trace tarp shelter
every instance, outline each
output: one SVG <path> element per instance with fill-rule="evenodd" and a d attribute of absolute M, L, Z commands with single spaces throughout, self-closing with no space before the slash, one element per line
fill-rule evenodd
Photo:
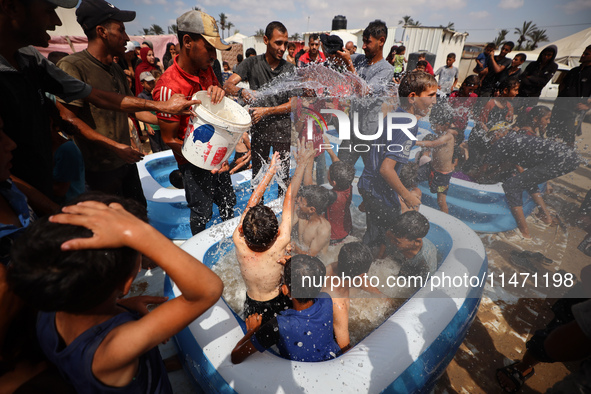
<path fill-rule="evenodd" d="M 248 37 L 240 33 L 235 33 L 235 34 L 231 36 L 224 39 L 225 42 L 230 43 L 238 43 L 242 44 L 244 39 Z"/>
<path fill-rule="evenodd" d="M 589 28 L 546 45 L 542 45 L 534 51 L 537 60 L 537 55 L 548 45 L 556 45 L 558 49 L 558 55 L 556 59 L 556 62 L 568 65 L 572 67 L 578 66 L 581 55 L 587 46 L 591 45 L 591 28 Z"/>

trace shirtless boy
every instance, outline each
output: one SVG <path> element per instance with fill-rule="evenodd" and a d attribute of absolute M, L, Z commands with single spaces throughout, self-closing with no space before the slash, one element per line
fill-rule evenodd
<path fill-rule="evenodd" d="M 453 113 L 450 108 L 442 104 L 433 106 L 431 110 L 430 119 L 433 129 L 438 136 L 437 140 L 431 141 L 417 141 L 416 145 L 423 147 L 433 148 L 432 157 L 432 161 L 430 161 L 429 181 L 429 185 L 431 193 L 437 193 L 437 200 L 439 208 L 442 212 L 448 213 L 448 208 L 446 198 L 452 173 L 454 170 L 452 159 L 455 141 L 454 134 L 456 131 L 450 128 L 453 121 Z"/>
<path fill-rule="evenodd" d="M 233 239 L 242 276 L 247 288 L 244 314 L 245 318 L 255 313 L 261 314 L 263 323 L 271 319 L 279 312 L 291 306 L 291 300 L 279 291 L 283 267 L 279 261 L 283 258 L 290 240 L 291 221 L 294 199 L 292 186 L 301 184 L 306 161 L 313 157 L 314 149 L 299 149 L 295 157 L 298 165 L 291 183 L 287 190 L 284 201 L 282 221 L 280 225 L 271 208 L 258 204 L 277 169 L 278 153 L 274 153 L 269 169 L 264 178 L 253 193 L 241 218 L 241 222 L 234 232 Z"/>

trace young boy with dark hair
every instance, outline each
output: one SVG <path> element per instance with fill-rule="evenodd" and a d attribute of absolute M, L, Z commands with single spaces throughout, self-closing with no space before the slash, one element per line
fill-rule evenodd
<path fill-rule="evenodd" d="M 297 244 L 293 246 L 296 253 L 305 254 L 315 256 L 327 253 L 331 237 L 331 223 L 325 218 L 324 214 L 329 206 L 333 204 L 337 199 L 337 194 L 333 191 L 318 185 L 308 185 L 301 188 L 297 195 L 297 214 L 293 219 L 293 225 L 297 225 L 298 242 L 304 249 L 300 248 Z"/>
<path fill-rule="evenodd" d="M 277 313 L 291 306 L 290 299 L 280 292 L 280 282 L 283 271 L 283 266 L 279 261 L 286 255 L 286 248 L 289 244 L 295 195 L 302 181 L 305 164 L 314 154 L 314 150 L 309 147 L 305 149 L 299 149 L 296 155 L 297 168 L 285 195 L 282 220 L 280 225 L 271 208 L 259 204 L 264 193 L 276 172 L 279 155 L 277 151 L 273 156 L 268 171 L 253 193 L 242 216 L 239 224 L 233 234 L 233 239 L 240 268 L 247 290 L 244 312 L 245 318 L 256 313 L 262 315 L 263 322 L 270 320 Z"/>
<path fill-rule="evenodd" d="M 425 71 L 426 72 L 431 75 L 434 75 L 434 71 L 432 65 L 426 60 L 426 56 L 424 52 L 422 52 L 418 54 L 418 60 L 417 64 L 418 66 L 418 62 L 424 61 L 426 62 Z"/>
<path fill-rule="evenodd" d="M 477 74 L 480 74 L 483 70 L 487 68 L 487 59 L 492 53 L 493 55 L 496 48 L 496 45 L 493 43 L 488 43 L 484 48 L 483 52 L 478 55 L 476 59 L 477 66 L 472 70 Z"/>
<path fill-rule="evenodd" d="M 363 238 L 363 242 L 370 247 L 376 245 L 386 245 L 385 232 L 390 223 L 396 220 L 401 211 L 400 196 L 408 208 L 415 209 L 421 204 L 420 199 L 403 186 L 398 175 L 402 166 L 409 161 L 409 154 L 415 142 L 405 133 L 401 130 L 393 130 L 392 140 L 388 140 L 387 133 L 383 133 L 378 139 L 372 142 L 372 147 L 368 153 L 368 160 L 358 183 L 359 190 L 363 198 L 367 215 L 367 230 Z M 401 100 L 401 106 L 395 111 L 403 114 L 412 114 L 417 119 L 427 115 L 436 98 L 437 83 L 433 76 L 422 72 L 411 72 L 402 78 L 399 88 L 399 96 Z M 399 149 L 378 149 L 379 143 L 383 146 L 399 146 Z M 416 136 L 418 132 L 418 125 L 408 129 L 412 135 Z M 399 123 L 410 119 L 406 117 L 392 120 Z"/>
<path fill-rule="evenodd" d="M 455 67 L 453 65 L 456 59 L 455 53 L 448 53 L 446 60 L 446 65 L 441 67 L 436 71 L 434 75 L 439 77 L 439 89 L 443 95 L 448 96 L 456 85 L 458 81 L 459 70 Z"/>
<path fill-rule="evenodd" d="M 331 287 L 330 292 L 327 286 L 324 290 L 332 297 L 333 306 L 334 326 L 335 339 L 343 352 L 349 349 L 350 343 L 350 339 L 348 325 L 350 302 L 350 286 L 353 278 L 367 273 L 373 261 L 373 257 L 369 248 L 361 242 L 344 243 L 339 253 L 337 262 L 331 263 L 326 269 L 327 283 L 332 283 L 330 277 L 335 276 L 342 278 L 351 278 L 351 281 L 345 280 L 339 280 L 340 287 Z M 365 290 L 375 293 L 380 293 L 376 288 L 366 288 Z"/>
<path fill-rule="evenodd" d="M 247 333 L 237 344 L 231 355 L 231 363 L 238 364 L 257 351 L 262 352 L 274 345 L 277 346 L 282 357 L 295 361 L 310 362 L 325 361 L 336 357 L 340 352 L 339 345 L 334 341 L 333 322 L 333 309 L 331 298 L 326 294 L 321 292 L 322 285 L 326 272 L 326 267 L 318 258 L 306 255 L 296 255 L 285 262 L 284 282 L 281 286 L 281 292 L 293 301 L 293 308 L 281 312 L 275 317 L 263 325 L 260 314 L 254 314 L 248 317 L 246 321 Z"/>
<path fill-rule="evenodd" d="M 432 242 L 425 238 L 429 230 L 430 226 L 428 220 L 420 213 L 416 211 L 407 211 L 398 217 L 397 220 L 391 223 L 386 234 L 390 245 L 394 246 L 397 253 L 396 259 L 401 261 L 401 266 L 398 276 L 402 276 L 407 278 L 410 276 L 420 276 L 425 280 L 429 272 L 432 273 L 437 269 L 437 250 L 435 246 Z M 413 286 L 407 289 L 412 290 Z"/>
<path fill-rule="evenodd" d="M 416 145 L 433 149 L 432 154 L 432 159 L 429 163 L 430 166 L 428 179 L 431 193 L 437 193 L 437 200 L 439 208 L 442 212 L 448 213 L 448 208 L 446 198 L 454 166 L 452 162 L 452 158 L 455 144 L 455 139 L 454 135 L 458 132 L 451 128 L 454 117 L 453 111 L 446 102 L 436 105 L 431 109 L 430 120 L 433 130 L 439 137 L 433 141 L 417 141 Z"/>
<path fill-rule="evenodd" d="M 138 205 L 115 197 L 105 196 L 101 201 L 85 201 L 84 196 L 78 199 L 78 204 L 62 208 L 62 213 L 37 221 L 14 246 L 8 280 L 15 293 L 32 306 L 40 310 L 37 323 L 37 335 L 43 351 L 78 392 L 93 393 L 114 392 L 149 392 L 168 393 L 172 392 L 164 366 L 156 346 L 180 331 L 213 305 L 221 296 L 223 284 L 215 274 L 200 262 L 176 246 L 146 222 L 146 213 Z M 128 293 L 141 264 L 141 255 L 145 255 L 164 269 L 182 292 L 181 296 L 167 302 L 141 318 L 118 304 L 119 298 Z M 142 217 L 143 221 L 126 210 L 123 206 Z"/>

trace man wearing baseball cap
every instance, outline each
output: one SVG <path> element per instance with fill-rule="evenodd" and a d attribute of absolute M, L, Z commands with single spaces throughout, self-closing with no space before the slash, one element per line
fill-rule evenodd
<path fill-rule="evenodd" d="M 6 134 L 17 143 L 17 148 L 13 151 L 12 174 L 26 181 L 47 196 L 52 196 L 52 158 L 49 116 L 43 104 L 46 99 L 42 92 L 52 93 L 66 101 L 84 99 L 96 106 L 113 111 L 133 112 L 145 109 L 176 113 L 182 112 L 195 102 L 178 97 L 166 103 L 156 103 L 97 89 L 68 75 L 51 63 L 30 45 L 47 47 L 50 37 L 46 30 L 53 30 L 62 23 L 55 12 L 56 7 L 74 8 L 79 0 L 0 0 L 0 88 L 2 92 L 0 96 L 0 117 L 4 120 Z M 61 113 L 66 120 L 79 125 L 83 133 L 105 145 L 110 146 L 118 155 L 126 157 L 131 161 L 127 146 L 116 144 L 90 129 L 68 111 Z M 59 110 L 64 111 L 64 107 L 58 103 Z"/>
<path fill-rule="evenodd" d="M 133 96 L 128 84 L 125 74 L 119 65 L 113 62 L 113 56 L 123 57 L 129 38 L 125 31 L 124 22 L 131 22 L 135 17 L 135 12 L 122 10 L 104 0 L 82 0 L 76 12 L 77 20 L 88 38 L 88 49 L 72 54 L 58 62 L 58 66 L 67 73 L 98 89 Z M 131 148 L 128 118 L 126 113 L 106 111 L 82 100 L 75 100 L 65 105 L 82 120 L 105 138 L 126 149 L 126 156 L 121 155 L 107 145 L 75 136 L 75 140 L 84 157 L 86 172 L 86 181 L 90 189 L 134 199 L 146 206 L 146 202 L 135 163 L 143 158 L 143 154 Z M 137 112 L 134 117 L 149 124 L 157 124 L 157 118 L 149 112 Z"/>
<path fill-rule="evenodd" d="M 206 90 L 214 103 L 220 102 L 225 94 L 221 88 L 211 66 L 216 58 L 216 49 L 226 50 L 231 47 L 220 39 L 216 22 L 213 17 L 199 11 L 191 10 L 177 18 L 178 36 L 180 51 L 173 63 L 159 79 L 153 92 L 153 100 L 166 100 L 174 94 L 179 93 L 188 97 L 201 90 Z M 183 157 L 181 149 L 189 121 L 189 116 L 157 113 L 163 141 L 172 149 L 182 174 L 186 197 L 190 211 L 190 225 L 192 233 L 196 234 L 204 230 L 212 215 L 212 202 L 217 205 L 222 219 L 227 220 L 234 217 L 233 207 L 237 202 L 228 171 L 210 171 L 202 169 L 190 163 Z M 250 161 L 250 155 L 245 155 L 243 161 Z"/>

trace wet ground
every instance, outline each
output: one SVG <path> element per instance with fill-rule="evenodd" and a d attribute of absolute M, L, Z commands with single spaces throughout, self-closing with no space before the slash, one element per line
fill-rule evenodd
<path fill-rule="evenodd" d="M 437 394 L 448 393 L 501 393 L 495 377 L 495 369 L 521 358 L 525 350 L 525 343 L 536 329 L 542 328 L 553 317 L 550 307 L 552 300 L 547 300 L 541 291 L 537 298 L 523 298 L 532 295 L 525 290 L 509 291 L 498 286 L 493 287 L 487 286 L 477 315 L 463 343 L 445 372 L 432 391 Z M 480 235 L 489 259 L 489 272 L 528 272 L 533 273 L 532 269 L 537 269 L 539 277 L 547 273 L 551 275 L 557 272 L 574 273 L 577 282 L 582 268 L 591 264 L 591 259 L 576 248 L 586 234 L 576 224 L 578 208 L 586 193 L 591 187 L 591 165 L 583 165 L 573 172 L 550 182 L 553 192 L 543 196 L 549 207 L 560 218 L 560 225 L 547 226 L 533 215 L 528 218 L 532 240 L 521 239 L 515 232 Z M 525 393 L 543 393 L 579 366 L 575 363 L 538 364 L 534 375 L 520 392 Z M 133 288 L 133 294 L 162 294 L 163 273 L 158 268 L 150 272 L 143 271 Z M 543 254 L 553 262 L 548 265 L 538 265 L 528 270 L 510 263 L 510 252 L 527 250 Z M 177 371 L 170 375 L 175 393 L 191 393 L 197 391 L 183 371 Z M 591 124 L 585 123 L 583 127 L 583 136 L 576 139 L 579 152 L 591 163 Z M 164 358 L 176 353 L 174 347 L 170 341 L 166 346 L 160 346 Z"/>

